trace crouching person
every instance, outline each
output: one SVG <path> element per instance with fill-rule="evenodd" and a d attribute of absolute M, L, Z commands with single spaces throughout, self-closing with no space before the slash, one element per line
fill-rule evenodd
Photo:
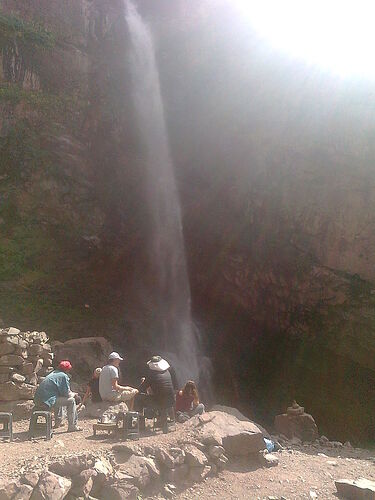
<path fill-rule="evenodd" d="M 117 352 L 112 352 L 109 356 L 107 365 L 103 367 L 99 377 L 99 393 L 103 401 L 114 402 L 114 403 L 125 402 L 129 410 L 132 411 L 134 406 L 134 398 L 139 393 L 137 389 L 127 386 L 123 386 L 119 384 L 119 368 L 120 364 L 123 359 Z"/>
<path fill-rule="evenodd" d="M 181 423 L 185 422 L 193 416 L 203 414 L 205 410 L 204 404 L 200 402 L 199 397 L 198 390 L 196 385 L 194 381 L 189 381 L 185 384 L 184 388 L 179 391 L 176 396 L 176 412 L 177 420 Z"/>
<path fill-rule="evenodd" d="M 76 432 L 82 430 L 77 426 L 78 418 L 76 404 L 76 394 L 71 391 L 70 386 L 70 379 L 68 374 L 72 368 L 70 361 L 60 361 L 58 368 L 48 375 L 40 384 L 34 396 L 34 403 L 36 407 L 48 410 L 53 408 L 55 416 L 55 428 L 62 426 L 62 409 L 66 406 L 68 421 L 68 432 Z"/>

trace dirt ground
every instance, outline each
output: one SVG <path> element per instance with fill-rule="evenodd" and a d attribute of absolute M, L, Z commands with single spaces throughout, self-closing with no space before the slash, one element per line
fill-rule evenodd
<path fill-rule="evenodd" d="M 311 446 L 298 446 L 275 453 L 279 459 L 279 465 L 272 468 L 261 468 L 244 460 L 230 463 L 228 469 L 220 473 L 218 477 L 210 478 L 177 494 L 175 498 L 179 500 L 195 499 L 206 500 L 217 498 L 222 499 L 303 499 L 316 498 L 323 499 L 336 498 L 334 479 L 357 479 L 363 477 L 375 481 L 375 453 L 357 448 L 315 448 Z M 1 462 L 0 477 L 17 477 L 27 470 L 40 470 L 48 463 L 61 456 L 84 452 L 100 453 L 109 451 L 117 439 L 102 434 L 94 439 L 92 433 L 93 420 L 84 420 L 79 422 L 84 432 L 69 434 L 64 427 L 56 431 L 51 441 L 40 440 L 32 441 L 27 440 L 27 422 L 15 422 L 15 438 L 13 443 L 0 442 L 0 456 Z M 160 434 L 141 438 L 143 442 L 181 443 L 188 437 L 179 431 L 166 435 Z"/>

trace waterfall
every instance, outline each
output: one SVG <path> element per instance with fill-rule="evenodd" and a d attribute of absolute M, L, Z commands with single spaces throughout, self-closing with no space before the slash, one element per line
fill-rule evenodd
<path fill-rule="evenodd" d="M 181 211 L 173 164 L 169 148 L 159 76 L 155 53 L 154 42 L 149 28 L 142 19 L 133 3 L 129 0 L 124 0 L 125 18 L 130 35 L 130 69 L 132 80 L 132 95 L 141 142 L 140 153 L 146 174 L 145 183 L 150 216 L 150 230 L 149 251 L 150 267 L 153 271 L 158 306 L 159 328 L 155 344 L 163 355 L 168 353 L 180 383 L 190 378 L 197 380 L 199 376 L 198 361 L 198 346 L 191 315 L 191 300 L 182 228 Z"/>

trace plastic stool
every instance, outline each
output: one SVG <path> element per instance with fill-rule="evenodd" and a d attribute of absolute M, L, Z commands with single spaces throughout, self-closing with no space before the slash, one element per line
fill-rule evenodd
<path fill-rule="evenodd" d="M 122 420 L 122 427 L 123 439 L 138 440 L 140 436 L 139 425 L 140 420 L 140 416 L 138 412 L 128 412 L 126 413 L 121 413 L 119 416 L 119 420 Z"/>
<path fill-rule="evenodd" d="M 47 411 L 34 410 L 31 415 L 29 429 L 29 439 L 37 437 L 44 437 L 48 440 L 50 440 L 52 436 L 52 423 L 51 412 Z M 41 423 L 38 419 L 43 421 Z"/>
<path fill-rule="evenodd" d="M 13 417 L 12 413 L 0 412 L 0 438 L 8 439 L 13 442 Z"/>

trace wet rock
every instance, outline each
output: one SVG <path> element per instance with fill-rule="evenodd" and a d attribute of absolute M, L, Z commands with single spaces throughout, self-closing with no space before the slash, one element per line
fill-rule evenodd
<path fill-rule="evenodd" d="M 31 497 L 32 500 L 62 500 L 68 493 L 71 488 L 72 482 L 66 478 L 47 471 L 41 475 L 37 485 L 34 490 Z"/>
<path fill-rule="evenodd" d="M 375 482 L 362 478 L 355 481 L 351 480 L 338 480 L 334 482 L 336 486 L 338 495 L 344 498 L 352 500 L 375 500 Z"/>

